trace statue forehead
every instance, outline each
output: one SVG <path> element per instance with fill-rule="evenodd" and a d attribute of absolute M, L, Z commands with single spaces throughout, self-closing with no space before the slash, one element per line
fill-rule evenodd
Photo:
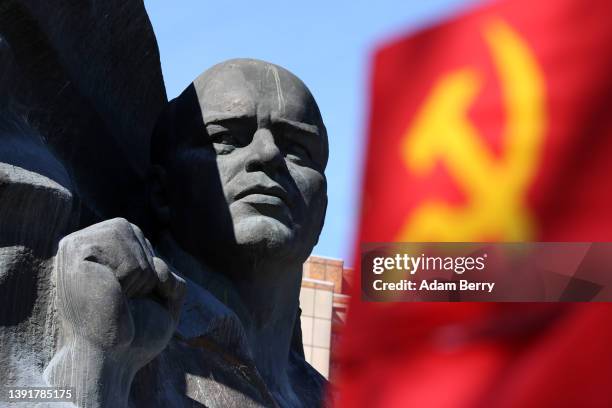
<path fill-rule="evenodd" d="M 262 114 L 278 115 L 287 119 L 302 120 L 313 122 L 319 119 L 313 115 L 315 102 L 305 85 L 296 77 L 285 69 L 269 63 L 255 60 L 232 60 L 217 65 L 208 70 L 195 80 L 194 84 L 204 117 L 216 113 L 240 116 L 255 116 Z"/>

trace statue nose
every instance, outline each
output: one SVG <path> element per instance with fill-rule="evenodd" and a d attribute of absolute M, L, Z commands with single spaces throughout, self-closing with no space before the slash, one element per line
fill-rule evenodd
<path fill-rule="evenodd" d="M 262 171 L 268 169 L 275 169 L 282 164 L 282 155 L 274 139 L 274 136 L 269 129 L 258 129 L 255 133 L 252 141 L 250 145 L 250 153 L 245 165 L 247 171 Z"/>

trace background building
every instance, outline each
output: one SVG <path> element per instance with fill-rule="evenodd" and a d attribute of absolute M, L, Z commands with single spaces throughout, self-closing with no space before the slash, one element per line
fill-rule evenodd
<path fill-rule="evenodd" d="M 302 335 L 306 360 L 322 374 L 327 378 L 332 378 L 336 365 L 334 359 L 334 348 L 337 344 L 341 328 L 344 323 L 347 311 L 349 286 L 352 275 L 352 269 L 344 267 L 344 261 L 336 259 L 315 256 L 311 256 L 304 264 L 302 286 L 300 296 Z"/>

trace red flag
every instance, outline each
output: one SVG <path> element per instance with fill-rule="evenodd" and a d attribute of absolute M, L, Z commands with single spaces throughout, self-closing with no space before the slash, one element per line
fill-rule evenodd
<path fill-rule="evenodd" d="M 612 2 L 571 0 L 545 1 L 510 0 L 493 3 L 455 19 L 383 46 L 375 56 L 371 94 L 372 102 L 364 184 L 359 242 L 422 241 L 612 241 L 612 188 L 608 187 L 612 171 L 612 64 Z M 611 305 L 509 304 L 367 304 L 360 301 L 360 285 L 358 277 L 339 359 L 345 364 L 338 381 L 340 406 L 526 407 L 558 406 L 612 407 L 612 395 L 606 388 L 612 381 L 612 309 Z"/>

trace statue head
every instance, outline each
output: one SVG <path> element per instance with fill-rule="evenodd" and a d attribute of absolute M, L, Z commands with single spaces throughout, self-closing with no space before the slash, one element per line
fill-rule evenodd
<path fill-rule="evenodd" d="M 157 180 L 153 193 L 153 206 L 158 218 L 182 248 L 197 257 L 204 257 L 222 262 L 235 261 L 258 262 L 269 259 L 303 262 L 317 242 L 323 223 L 327 203 L 325 169 L 328 156 L 327 134 L 317 104 L 306 86 L 295 76 L 283 68 L 259 60 L 237 59 L 221 63 L 204 72 L 177 98 L 171 102 L 159 121 L 154 137 L 152 157 Z"/>

